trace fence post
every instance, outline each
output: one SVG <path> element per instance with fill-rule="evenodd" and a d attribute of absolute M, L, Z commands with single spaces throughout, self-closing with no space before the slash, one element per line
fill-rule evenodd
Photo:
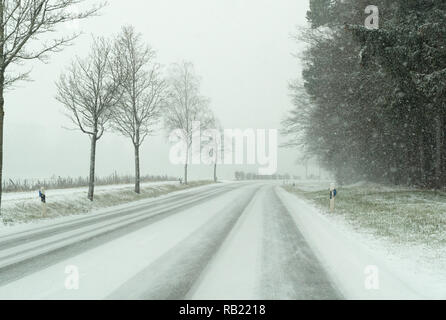
<path fill-rule="evenodd" d="M 334 212 L 335 208 L 335 200 L 337 193 L 337 191 L 334 184 L 332 183 L 330 187 L 330 211 L 333 212 Z"/>
<path fill-rule="evenodd" d="M 46 197 L 45 188 L 43 187 L 41 187 L 39 191 L 39 196 L 41 200 L 42 206 L 42 216 L 45 217 L 46 217 L 47 210 L 46 205 Z"/>

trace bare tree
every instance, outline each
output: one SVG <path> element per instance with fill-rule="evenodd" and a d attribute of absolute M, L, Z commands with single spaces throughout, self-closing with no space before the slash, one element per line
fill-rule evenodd
<path fill-rule="evenodd" d="M 217 120 L 213 114 L 209 122 L 209 127 L 205 135 L 207 139 L 205 143 L 206 151 L 209 152 L 210 161 L 213 167 L 213 179 L 215 183 L 218 182 L 217 170 L 217 166 L 223 159 L 225 152 L 225 146 L 223 142 L 224 137 L 222 137 L 223 130 L 221 125 L 219 121 Z"/>
<path fill-rule="evenodd" d="M 217 183 L 218 181 L 217 170 L 217 166 L 219 162 L 219 160 L 224 152 L 224 148 L 221 139 L 221 130 L 219 130 L 218 134 L 220 134 L 220 140 L 219 137 L 218 137 L 213 140 L 214 145 L 213 152 L 215 154 L 213 167 L 214 165 L 213 176 L 214 182 Z M 218 127 L 219 129 L 221 128 L 219 127 Z"/>
<path fill-rule="evenodd" d="M 134 147 L 135 157 L 135 192 L 140 194 L 140 147 L 144 141 L 153 131 L 154 127 L 159 120 L 161 108 L 165 102 L 167 90 L 167 84 L 162 78 L 160 70 L 160 66 L 155 60 L 156 52 L 142 42 L 141 34 L 136 33 L 133 27 L 127 26 L 122 29 L 121 33 L 117 38 L 114 45 L 114 66 L 120 73 L 124 75 L 125 80 L 122 84 L 122 95 L 120 103 L 113 113 L 113 128 L 123 135 L 131 139 Z"/>
<path fill-rule="evenodd" d="M 64 105 L 68 112 L 67 115 L 80 131 L 89 136 L 91 141 L 90 169 L 88 199 L 93 200 L 94 194 L 95 172 L 96 145 L 98 140 L 103 136 L 106 126 L 110 119 L 114 108 L 120 100 L 120 81 L 116 73 L 114 73 L 110 63 L 112 52 L 112 47 L 109 41 L 102 38 L 96 38 L 92 46 L 92 50 L 89 56 L 85 59 L 77 58 L 66 73 L 61 75 L 60 79 L 57 84 L 58 92 L 56 99 Z"/>
<path fill-rule="evenodd" d="M 210 100 L 202 96 L 200 92 L 200 79 L 195 73 L 193 64 L 189 62 L 183 62 L 178 64 L 174 64 L 170 70 L 169 79 L 169 97 L 165 112 L 165 126 L 167 130 L 172 131 L 176 130 L 181 133 L 181 137 L 186 148 L 185 152 L 184 171 L 184 183 L 188 184 L 188 165 L 190 161 L 191 150 L 193 138 L 197 130 L 201 131 L 209 128 L 212 122 L 212 115 L 208 107 Z M 199 127 L 194 126 L 198 123 Z"/>
<path fill-rule="evenodd" d="M 15 82 L 28 79 L 29 72 L 9 73 L 10 66 L 19 65 L 24 62 L 37 59 L 45 62 L 50 53 L 57 52 L 61 50 L 79 36 L 79 33 L 58 37 L 55 32 L 58 25 L 71 21 L 84 19 L 94 15 L 106 4 L 102 3 L 76 13 L 72 9 L 82 4 L 85 0 L 0 0 L 0 204 L 1 206 L 2 183 L 3 152 L 4 108 L 5 104 L 4 93 L 7 88 L 12 86 Z M 38 41 L 48 35 L 52 36 L 50 41 Z"/>

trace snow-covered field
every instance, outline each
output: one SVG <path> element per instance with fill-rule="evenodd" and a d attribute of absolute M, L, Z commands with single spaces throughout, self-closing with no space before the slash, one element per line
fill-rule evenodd
<path fill-rule="evenodd" d="M 446 234 L 444 230 L 446 222 L 446 198 L 443 193 L 363 183 L 338 189 L 337 206 L 334 214 L 328 212 L 328 182 L 308 181 L 296 183 L 295 187 L 287 186 L 281 195 L 291 210 L 300 212 L 295 218 L 298 225 L 321 258 L 327 265 L 333 276 L 345 289 L 346 295 L 367 298 L 423 298 L 446 299 Z M 365 290 L 358 278 L 362 267 L 364 273 L 369 265 L 378 267 L 380 278 L 380 290 Z"/>
<path fill-rule="evenodd" d="M 191 182 L 188 186 L 182 185 L 175 181 L 167 181 L 165 182 L 153 182 L 141 184 L 141 195 L 134 194 L 134 185 L 130 184 L 118 185 L 97 186 L 95 189 L 95 202 L 90 202 L 87 198 L 88 188 L 80 188 L 49 190 L 46 191 L 47 205 L 46 217 L 42 217 L 42 205 L 38 196 L 38 191 L 28 192 L 7 193 L 2 196 L 2 213 L 4 223 L 8 225 L 22 223 L 34 222 L 40 220 L 52 219 L 65 216 L 82 214 L 114 206 L 144 199 L 156 197 L 172 192 L 199 186 L 210 183 L 206 181 L 199 181 Z"/>

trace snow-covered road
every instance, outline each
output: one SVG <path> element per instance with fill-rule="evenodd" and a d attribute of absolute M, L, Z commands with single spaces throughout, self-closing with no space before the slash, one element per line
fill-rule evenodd
<path fill-rule="evenodd" d="M 339 299 L 346 298 L 334 276 L 329 272 L 323 258 L 315 253 L 313 244 L 309 243 L 301 232 L 295 216 L 298 212 L 285 203 L 283 192 L 277 185 L 270 183 L 224 183 L 176 193 L 86 216 L 55 221 L 48 224 L 0 233 L 0 299 Z"/>

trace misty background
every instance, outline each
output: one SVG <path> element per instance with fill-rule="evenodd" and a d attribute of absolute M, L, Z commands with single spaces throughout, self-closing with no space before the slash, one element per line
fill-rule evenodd
<path fill-rule="evenodd" d="M 281 122 L 292 106 L 287 83 L 301 75 L 300 61 L 292 55 L 302 50 L 291 37 L 297 26 L 305 25 L 309 1 L 281 0 L 211 0 L 129 0 L 125 1 L 111 0 L 100 16 L 82 22 L 61 26 L 69 33 L 71 28 L 80 28 L 85 34 L 75 41 L 74 45 L 51 57 L 49 64 L 33 62 L 28 65 L 33 68 L 31 75 L 33 82 L 20 83 L 15 89 L 7 92 L 5 110 L 5 131 L 4 174 L 6 179 L 47 178 L 54 176 L 88 176 L 90 139 L 80 132 L 65 129 L 74 127 L 64 113 L 63 106 L 55 100 L 56 90 L 55 82 L 77 54 L 82 57 L 88 53 L 92 39 L 91 35 L 111 36 L 117 34 L 123 25 L 131 24 L 143 35 L 143 39 L 157 51 L 157 60 L 166 67 L 172 63 L 187 60 L 193 62 L 197 73 L 202 79 L 202 93 L 211 99 L 211 107 L 224 128 L 281 129 Z M 128 139 L 113 132 L 107 132 L 97 145 L 97 176 L 109 175 L 114 172 L 133 175 L 134 171 L 133 147 Z M 157 135 L 147 139 L 141 149 L 141 174 L 182 176 L 183 166 L 169 164 L 169 147 L 164 130 L 160 130 Z M 278 153 L 278 173 L 305 175 L 305 168 L 298 160 L 298 151 L 281 148 Z M 222 179 L 233 179 L 235 170 L 258 171 L 256 166 L 220 166 L 218 176 Z M 212 166 L 191 166 L 190 179 L 210 179 L 212 175 Z M 316 175 L 319 169 L 312 167 L 310 171 Z M 285 138 L 280 138 L 279 143 L 284 142 Z"/>

